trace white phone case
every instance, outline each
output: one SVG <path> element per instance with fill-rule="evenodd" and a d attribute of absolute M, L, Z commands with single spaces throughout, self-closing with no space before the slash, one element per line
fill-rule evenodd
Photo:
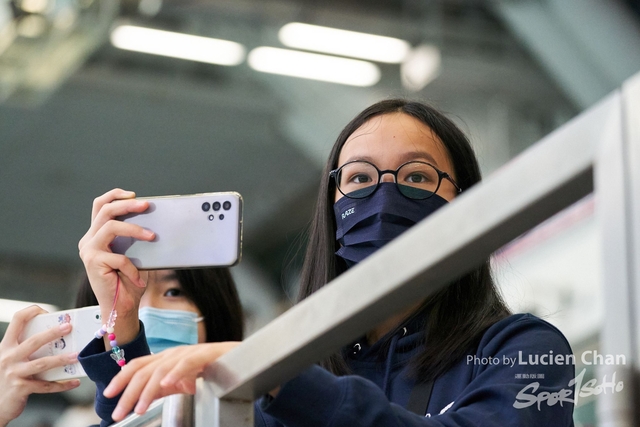
<path fill-rule="evenodd" d="M 27 324 L 21 336 L 21 342 L 38 333 L 65 323 L 69 323 L 73 326 L 70 333 L 44 345 L 30 356 L 31 361 L 42 357 L 79 352 L 94 338 L 94 334 L 102 326 L 99 306 L 88 307 L 38 315 Z M 37 379 L 49 381 L 67 380 L 87 376 L 79 362 L 72 364 L 52 369 L 36 375 Z"/>
<path fill-rule="evenodd" d="M 128 256 L 138 269 L 172 269 L 206 267 L 222 267 L 235 265 L 240 261 L 242 244 L 242 196 L 236 192 L 220 192 L 178 196 L 148 197 L 138 199 L 149 201 L 149 207 L 144 213 L 127 215 L 117 218 L 125 222 L 134 223 L 154 232 L 157 238 L 150 242 L 119 236 L 114 239 L 111 246 L 112 252 Z"/>

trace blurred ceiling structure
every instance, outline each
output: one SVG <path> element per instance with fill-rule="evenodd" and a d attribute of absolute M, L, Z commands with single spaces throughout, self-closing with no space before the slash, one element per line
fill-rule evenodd
<path fill-rule="evenodd" d="M 490 173 L 534 142 L 607 94 L 640 68 L 640 20 L 636 1 L 562 0 L 350 0 L 315 2 L 308 0 L 64 0 L 0 0 L 0 153 L 0 287 L 4 298 L 27 300 L 37 299 L 68 308 L 74 295 L 73 285 L 63 292 L 44 292 L 50 273 L 60 281 L 71 281 L 80 268 L 76 244 L 88 227 L 91 200 L 114 186 L 130 189 L 143 196 L 236 190 L 245 198 L 245 250 L 243 263 L 277 299 L 285 293 L 292 297 L 305 229 L 314 203 L 319 175 L 335 137 L 352 116 L 374 101 L 391 96 L 416 97 L 431 102 L 448 112 L 473 139 L 485 173 Z M 379 72 L 378 83 L 361 87 L 259 72 L 249 61 L 255 48 L 266 47 L 301 51 L 284 45 L 278 34 L 284 25 L 297 22 L 396 38 L 407 42 L 412 51 L 398 63 L 370 61 Z M 113 30 L 123 24 L 232 41 L 243 46 L 246 56 L 236 65 L 218 65 L 118 49 L 110 38 Z M 436 74 L 421 82 L 421 75 L 410 72 L 410 65 L 429 53 L 437 52 Z"/>

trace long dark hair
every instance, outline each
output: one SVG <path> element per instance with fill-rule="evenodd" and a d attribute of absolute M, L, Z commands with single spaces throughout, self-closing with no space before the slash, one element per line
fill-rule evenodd
<path fill-rule="evenodd" d="M 390 99 L 376 103 L 360 113 L 342 130 L 335 143 L 323 172 L 314 216 L 309 229 L 308 244 L 302 270 L 298 300 L 303 300 L 345 271 L 345 265 L 338 260 L 334 253 L 338 249 L 335 237 L 336 228 L 333 210 L 335 186 L 330 182 L 329 173 L 336 168 L 341 149 L 351 134 L 372 118 L 386 114 L 399 113 L 407 114 L 428 126 L 439 138 L 446 149 L 454 169 L 456 181 L 463 192 L 481 180 L 480 168 L 470 142 L 461 130 L 441 112 L 425 104 L 401 99 Z M 446 371 L 477 345 L 484 331 L 491 325 L 510 314 L 492 279 L 489 259 L 475 270 L 461 277 L 428 299 L 419 310 L 426 316 L 424 340 L 429 343 L 413 363 L 419 381 L 431 380 Z M 323 367 L 338 375 L 349 373 L 344 356 L 340 351 L 321 363 Z"/>
<path fill-rule="evenodd" d="M 191 269 L 175 270 L 179 282 L 186 297 L 195 304 L 204 318 L 207 342 L 239 341 L 243 340 L 243 312 L 234 281 L 228 268 L 203 268 L 201 269 Z M 85 273 L 80 281 L 80 286 L 76 298 L 76 307 L 99 305 Z"/>

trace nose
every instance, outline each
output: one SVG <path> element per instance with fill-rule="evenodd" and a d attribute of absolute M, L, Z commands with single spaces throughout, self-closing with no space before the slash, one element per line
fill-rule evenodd
<path fill-rule="evenodd" d="M 142 296 L 140 300 L 139 307 L 159 307 L 159 298 L 151 292 L 145 292 Z"/>
<path fill-rule="evenodd" d="M 381 172 L 380 182 L 393 182 L 396 180 L 392 171 L 383 171 L 385 172 Z"/>

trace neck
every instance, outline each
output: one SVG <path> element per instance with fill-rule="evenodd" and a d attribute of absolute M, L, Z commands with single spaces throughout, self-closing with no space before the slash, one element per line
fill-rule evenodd
<path fill-rule="evenodd" d="M 367 333 L 366 337 L 369 345 L 372 345 L 385 335 L 394 329 L 403 321 L 418 309 L 422 305 L 422 301 L 389 318 L 383 322 L 379 324 Z"/>

